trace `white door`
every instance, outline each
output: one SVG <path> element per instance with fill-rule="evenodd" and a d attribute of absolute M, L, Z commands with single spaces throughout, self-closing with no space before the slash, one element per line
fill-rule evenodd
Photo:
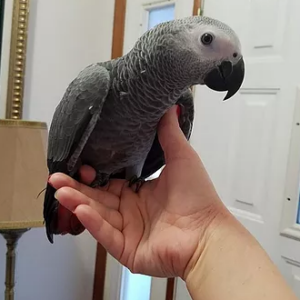
<path fill-rule="evenodd" d="M 289 283 L 300 298 L 300 226 L 296 224 L 299 189 L 300 165 L 300 125 L 295 128 L 295 124 L 300 123 L 300 113 L 295 112 L 295 104 L 300 110 L 300 19 L 298 15 L 300 8 L 300 0 L 205 0 L 204 5 L 204 15 L 218 19 L 230 25 L 240 36 L 246 63 L 246 76 L 245 81 L 239 93 L 227 102 L 222 101 L 223 95 L 212 91 L 205 87 L 197 87 L 195 92 L 196 120 L 191 142 L 200 155 L 222 199 L 230 210 L 249 230 L 259 241 L 280 269 Z M 175 19 L 192 14 L 193 0 L 157 1 L 150 5 L 141 0 L 128 0 L 127 9 L 124 54 L 128 51 L 152 21 L 156 6 L 166 9 L 163 15 L 170 17 L 175 2 Z M 108 265 L 114 287 L 115 293 L 123 292 L 120 299 L 165 299 L 165 282 L 143 276 L 134 276 L 114 262 Z M 190 299 L 183 282 L 178 279 L 175 298 L 179 300 Z M 137 294 L 138 298 L 130 295 L 130 288 L 141 286 L 146 293 Z M 116 276 L 123 280 L 116 289 Z M 104 299 L 119 299 L 116 293 L 114 297 Z M 120 270 L 124 271 L 122 277 Z"/>
<path fill-rule="evenodd" d="M 125 28 L 124 44 L 123 53 L 129 52 L 139 38 L 145 31 L 162 22 L 184 17 L 192 15 L 194 0 L 164 0 L 160 1 L 142 0 L 127 0 Z M 167 283 L 167 279 L 160 279 L 139 275 L 133 275 L 128 269 L 121 266 L 115 259 L 108 255 L 107 266 L 104 295 L 104 300 L 165 300 Z"/>
<path fill-rule="evenodd" d="M 300 70 L 300 20 L 299 16 L 300 0 L 206 0 L 204 6 L 204 15 L 218 19 L 233 27 L 241 38 L 246 66 L 246 78 L 241 90 L 235 97 L 226 102 L 222 102 L 222 96 L 204 87 L 196 87 L 196 122 L 191 142 L 202 158 L 222 199 L 231 211 L 248 229 L 258 240 L 278 266 L 288 282 L 300 298 L 300 264 L 299 225 L 293 226 L 296 222 L 298 191 L 297 181 L 299 176 L 300 148 L 298 146 L 299 154 L 290 148 L 292 129 L 296 123 L 294 117 L 295 103 L 299 100 Z M 177 282 L 177 300 L 190 299 L 181 280 Z M 294 156 L 290 159 L 297 169 L 289 172 L 288 163 L 290 150 Z M 281 237 L 282 233 L 291 232 L 290 228 L 296 228 L 299 232 Z M 296 134 L 299 146 L 300 135 L 298 126 Z M 294 185 L 292 189 L 287 189 L 291 180 Z M 282 219 L 290 224 L 281 224 Z M 293 173 L 293 177 L 286 176 Z M 297 189 L 295 194 L 295 181 Z"/>

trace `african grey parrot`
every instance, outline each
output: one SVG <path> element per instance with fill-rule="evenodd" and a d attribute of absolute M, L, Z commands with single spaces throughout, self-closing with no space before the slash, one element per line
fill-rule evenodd
<path fill-rule="evenodd" d="M 244 79 L 244 63 L 239 39 L 234 31 L 224 23 L 207 17 L 194 16 L 178 20 L 161 23 L 141 36 L 130 52 L 117 59 L 90 65 L 81 71 L 68 87 L 61 101 L 55 111 L 49 132 L 47 162 L 50 175 L 57 172 L 62 172 L 74 178 L 78 178 L 78 170 L 82 164 L 90 165 L 96 170 L 97 176 L 92 186 L 105 186 L 111 178 L 120 178 L 128 180 L 130 184 L 140 183 L 165 165 L 164 154 L 157 136 L 157 127 L 162 116 L 176 103 L 182 108 L 179 118 L 180 126 L 188 141 L 191 134 L 194 117 L 193 95 L 190 88 L 194 85 L 203 84 L 216 91 L 228 91 L 225 100 L 233 96 L 240 88 Z M 53 234 L 80 234 L 84 229 L 76 216 L 60 205 L 54 197 L 55 189 L 47 183 L 44 204 L 44 214 L 47 236 L 50 242 L 53 243 Z"/>

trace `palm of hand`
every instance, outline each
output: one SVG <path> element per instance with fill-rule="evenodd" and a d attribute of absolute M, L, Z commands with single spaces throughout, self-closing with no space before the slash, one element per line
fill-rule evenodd
<path fill-rule="evenodd" d="M 60 178 L 55 186 L 58 190 L 57 197 L 62 205 L 73 211 L 82 223 L 90 232 L 107 250 L 113 256 L 134 273 L 140 273 L 160 277 L 184 276 L 185 269 L 197 247 L 202 233 L 202 214 L 209 210 L 194 191 L 203 188 L 193 179 L 197 174 L 192 171 L 188 173 L 180 172 L 180 168 L 194 170 L 195 161 L 180 159 L 166 166 L 159 178 L 145 183 L 139 193 L 135 193 L 124 180 L 112 180 L 107 189 L 93 189 L 79 183 L 64 175 L 60 174 Z M 83 167 L 81 174 L 84 183 L 90 183 L 94 177 L 94 171 L 88 167 Z"/>
<path fill-rule="evenodd" d="M 166 166 L 159 178 L 145 183 L 137 194 L 133 191 L 124 180 L 112 180 L 107 188 L 95 189 L 86 186 L 95 179 L 95 171 L 89 167 L 82 166 L 81 173 L 82 184 L 63 174 L 54 174 L 51 178 L 51 183 L 57 190 L 56 197 L 61 204 L 74 213 L 84 226 L 100 244 L 104 246 L 108 252 L 133 272 L 160 277 L 184 277 L 187 267 L 199 244 L 200 240 L 206 237 L 206 229 L 209 223 L 215 218 L 220 202 L 201 161 L 197 154 L 187 142 L 178 125 L 177 117 L 173 109 L 163 119 L 159 130 L 159 134 L 166 158 Z"/>
<path fill-rule="evenodd" d="M 170 190 L 167 185 L 168 179 L 168 169 L 165 169 L 159 179 L 147 183 L 138 195 L 134 193 L 126 187 L 120 198 L 120 214 L 123 220 L 123 226 L 122 230 L 123 238 L 123 246 L 121 254 L 116 257 L 120 262 L 129 268 L 132 272 L 164 277 L 173 276 L 183 276 L 186 267 L 198 244 L 200 236 L 198 220 L 198 213 L 194 207 L 190 207 L 183 197 L 181 198 L 174 194 L 174 186 Z M 194 226 L 191 228 L 191 219 L 194 219 Z"/>

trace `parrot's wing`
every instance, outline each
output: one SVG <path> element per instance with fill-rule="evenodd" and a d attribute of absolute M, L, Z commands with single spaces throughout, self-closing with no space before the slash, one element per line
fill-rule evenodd
<path fill-rule="evenodd" d="M 94 64 L 85 68 L 69 86 L 63 98 L 56 109 L 53 118 L 50 128 L 48 142 L 48 155 L 47 159 L 49 174 L 58 172 L 62 172 L 74 177 L 76 171 L 78 158 L 97 122 L 110 88 L 110 75 L 108 70 L 99 64 Z M 59 207 L 58 201 L 54 197 L 55 189 L 48 183 L 46 189 L 44 204 L 44 216 L 47 235 L 50 242 L 53 243 L 53 233 L 69 232 L 73 234 L 79 234 L 84 228 L 75 216 L 62 206 Z"/>
<path fill-rule="evenodd" d="M 193 95 L 191 89 L 187 89 L 181 96 L 178 100 L 176 104 L 181 106 L 181 114 L 179 119 L 180 127 L 188 141 L 191 135 L 194 119 L 194 102 Z M 152 175 L 160 169 L 165 165 L 165 160 L 164 153 L 160 144 L 157 133 L 151 149 L 146 159 L 142 172 L 141 177 L 146 179 Z"/>
<path fill-rule="evenodd" d="M 82 149 L 94 128 L 97 122 L 110 87 L 110 76 L 108 70 L 99 64 L 93 64 L 84 69 L 78 76 L 69 86 L 63 98 L 57 107 L 54 114 L 49 133 L 48 148 L 48 166 L 50 173 L 58 171 L 53 169 L 53 163 L 63 161 L 69 159 L 69 168 L 74 167 Z"/>

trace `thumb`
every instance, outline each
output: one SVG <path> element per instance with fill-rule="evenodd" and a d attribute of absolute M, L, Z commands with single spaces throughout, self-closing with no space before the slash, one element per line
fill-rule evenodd
<path fill-rule="evenodd" d="M 177 112 L 181 112 L 179 106 L 175 105 L 164 115 L 159 124 L 158 131 L 158 137 L 163 150 L 165 155 L 166 162 L 169 162 L 175 159 L 181 158 L 185 158 L 191 154 L 192 149 L 189 143 L 183 133 L 179 125 L 178 119 L 179 117 Z"/>
<path fill-rule="evenodd" d="M 93 182 L 96 177 L 96 171 L 91 167 L 87 165 L 83 165 L 79 170 L 80 177 L 80 181 L 85 184 L 88 185 L 89 185 Z"/>

